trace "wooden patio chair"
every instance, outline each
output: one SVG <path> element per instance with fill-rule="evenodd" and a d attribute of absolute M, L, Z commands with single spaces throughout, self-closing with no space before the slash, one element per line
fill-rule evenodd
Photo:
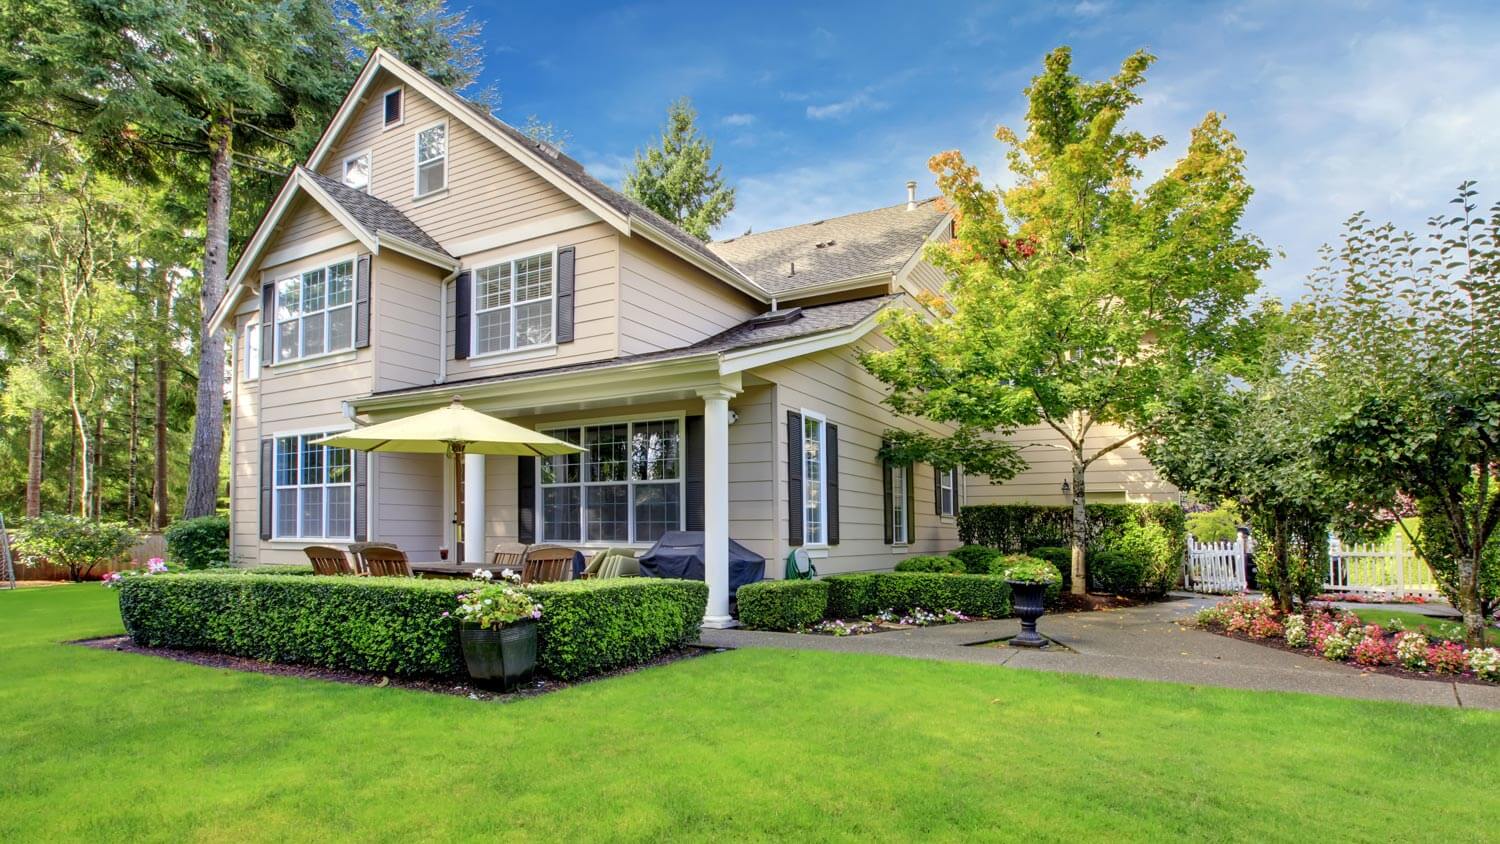
<path fill-rule="evenodd" d="M 325 546 L 308 546 L 303 549 L 316 575 L 355 575 L 355 570 L 346 552 L 337 548 Z"/>
<path fill-rule="evenodd" d="M 407 557 L 404 552 L 396 548 L 378 547 L 371 547 L 363 550 L 363 557 L 370 576 L 381 577 L 410 577 L 412 574 Z"/>
<path fill-rule="evenodd" d="M 514 545 L 496 549 L 492 555 L 491 566 L 497 576 L 501 570 L 509 569 L 518 572 L 522 570 L 524 559 L 529 546 L 522 544 Z"/>
<path fill-rule="evenodd" d="M 522 568 L 522 585 L 572 580 L 573 562 L 576 553 L 574 549 L 561 546 L 546 545 L 532 547 L 526 552 Z"/>
<path fill-rule="evenodd" d="M 369 571 L 364 558 L 364 553 L 367 549 L 378 548 L 397 550 L 398 546 L 392 543 L 382 542 L 357 542 L 347 545 L 353 560 L 355 572 L 359 574 L 365 574 Z"/>

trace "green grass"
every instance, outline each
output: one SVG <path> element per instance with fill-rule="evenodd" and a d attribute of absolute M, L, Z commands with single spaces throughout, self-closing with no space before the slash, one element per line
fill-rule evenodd
<path fill-rule="evenodd" d="M 1465 639 L 1465 631 L 1461 621 L 1455 619 L 1437 618 L 1414 612 L 1371 608 L 1361 608 L 1354 611 L 1365 624 L 1378 624 L 1385 628 L 1390 628 L 1393 621 L 1399 620 L 1406 630 L 1416 631 L 1425 626 L 1430 635 L 1463 643 Z M 1500 631 L 1492 630 L 1487 633 L 1487 644 L 1494 644 L 1500 641 Z"/>
<path fill-rule="evenodd" d="M 748 651 L 712 655 L 511 704 L 216 670 L 150 657 L 64 646 L 58 641 L 119 632 L 114 593 L 89 584 L 0 594 L 0 709 L 7 713 L 0 750 L 0 840 L 551 839 L 713 839 L 886 840 L 1026 838 L 1276 840 L 1481 840 L 1493 834 L 1494 796 L 1475 775 L 1500 765 L 1500 713 L 1052 675 L 991 667 L 808 652 Z"/>

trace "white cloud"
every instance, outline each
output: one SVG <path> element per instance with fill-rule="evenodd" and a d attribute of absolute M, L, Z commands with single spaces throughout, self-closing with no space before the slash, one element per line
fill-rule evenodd
<path fill-rule="evenodd" d="M 720 122 L 725 126 L 740 127 L 748 126 L 756 122 L 756 116 L 748 113 L 732 113 L 723 117 Z"/>
<path fill-rule="evenodd" d="M 1110 4 L 1101 0 L 1083 0 L 1074 6 L 1072 10 L 1073 14 L 1083 17 L 1094 17 L 1102 14 L 1109 10 Z"/>
<path fill-rule="evenodd" d="M 877 99 L 867 90 L 863 90 L 845 99 L 823 105 L 811 105 L 806 108 L 807 117 L 814 120 L 841 119 L 861 110 L 879 110 L 886 107 L 886 103 Z"/>

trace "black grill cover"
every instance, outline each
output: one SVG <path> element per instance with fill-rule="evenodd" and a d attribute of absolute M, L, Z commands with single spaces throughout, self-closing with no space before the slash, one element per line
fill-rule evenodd
<path fill-rule="evenodd" d="M 705 581 L 704 531 L 668 531 L 639 559 L 642 576 Z M 763 580 L 765 560 L 731 539 L 729 543 L 729 589 L 732 598 L 740 586 Z"/>

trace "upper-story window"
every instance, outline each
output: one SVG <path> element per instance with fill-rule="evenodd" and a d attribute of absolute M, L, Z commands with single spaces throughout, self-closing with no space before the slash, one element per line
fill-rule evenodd
<path fill-rule="evenodd" d="M 547 345 L 553 342 L 555 308 L 554 253 L 550 251 L 475 269 L 473 291 L 473 348 L 476 355 Z"/>
<path fill-rule="evenodd" d="M 280 362 L 353 348 L 353 311 L 354 265 L 351 259 L 305 271 L 299 275 L 276 281 L 276 361 Z"/>
<path fill-rule="evenodd" d="M 347 186 L 354 189 L 368 192 L 371 176 L 371 154 L 368 150 L 344 160 L 343 173 L 343 183 Z"/>
<path fill-rule="evenodd" d="M 804 543 L 810 545 L 821 545 L 827 543 L 828 512 L 826 503 L 827 499 L 826 456 L 824 445 L 826 422 L 822 416 L 803 410 L 803 474 L 803 489 Z"/>
<path fill-rule="evenodd" d="M 398 125 L 402 122 L 404 114 L 403 89 L 395 88 L 385 93 L 383 100 L 383 125 L 388 128 Z"/>
<path fill-rule="evenodd" d="M 423 129 L 416 134 L 416 149 L 415 153 L 416 173 L 415 195 L 419 197 L 441 191 L 446 187 L 447 167 L 447 123 L 443 122 Z"/>

